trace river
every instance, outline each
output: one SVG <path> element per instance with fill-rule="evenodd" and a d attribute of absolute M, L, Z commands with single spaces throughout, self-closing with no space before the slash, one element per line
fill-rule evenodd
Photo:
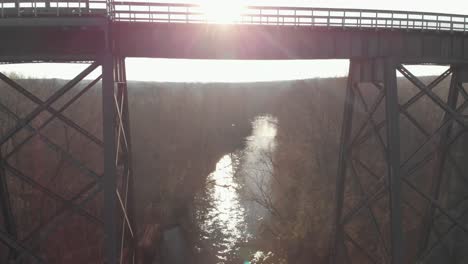
<path fill-rule="evenodd" d="M 196 215 L 200 230 L 199 245 L 198 249 L 206 263 L 213 264 L 248 263 L 263 253 L 258 251 L 254 245 L 259 224 L 264 218 L 268 216 L 268 212 L 262 204 L 268 194 L 273 169 L 271 161 L 272 154 L 276 145 L 275 137 L 277 120 L 271 116 L 258 116 L 252 123 L 252 135 L 246 138 L 245 147 L 232 153 L 228 153 L 219 160 L 214 171 L 207 177 L 206 190 L 198 198 L 201 205 L 197 208 Z"/>

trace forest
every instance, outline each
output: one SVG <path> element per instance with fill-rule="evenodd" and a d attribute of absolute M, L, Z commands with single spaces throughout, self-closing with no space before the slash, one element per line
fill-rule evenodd
<path fill-rule="evenodd" d="M 287 264 L 328 263 L 331 252 L 335 203 L 335 188 L 346 83 L 346 78 L 329 78 L 291 81 L 251 83 L 171 83 L 129 82 L 129 104 L 135 184 L 135 212 L 137 221 L 139 258 L 141 264 L 168 263 L 164 256 L 168 246 L 164 237 L 168 230 L 176 228 L 181 232 L 186 254 L 194 263 L 231 264 L 246 260 L 256 264 Z M 46 247 L 25 235 L 40 226 L 61 207 L 60 203 L 22 181 L 10 176 L 17 170 L 29 175 L 39 183 L 68 198 L 91 181 L 68 162 L 64 155 L 46 147 L 40 137 L 36 136 L 6 158 L 13 169 L 5 172 L 15 218 L 22 233 L 17 235 L 50 263 L 99 263 L 103 253 L 99 245 L 103 235 L 96 226 L 84 224 L 80 215 L 74 215 L 70 220 L 54 230 Z M 246 140 L 254 129 L 252 123 L 257 117 L 267 115 L 273 117 L 276 128 L 275 149 L 262 155 L 268 161 L 271 178 L 260 194 L 241 197 L 262 207 L 265 215 L 257 224 L 246 253 L 235 249 L 226 260 L 217 258 L 212 246 L 198 243 L 202 230 L 197 219 L 196 208 L 207 206 L 197 200 L 197 196 L 211 188 L 207 179 L 223 156 L 246 148 Z M 466 136 L 464 131 L 450 150 L 453 163 L 448 163 L 441 201 L 457 216 L 460 222 L 467 224 L 466 180 Z M 385 175 L 386 165 L 384 155 L 379 149 L 379 138 L 385 138 L 385 129 L 377 136 L 372 137 L 359 148 L 356 169 L 363 178 L 348 185 L 345 195 L 345 206 L 352 207 L 375 188 L 376 181 L 365 170 L 369 168 L 381 175 Z M 358 263 L 379 263 L 384 256 L 388 241 L 377 247 L 377 236 L 370 230 L 373 225 L 365 213 L 359 213 L 347 226 L 347 235 L 354 238 L 347 243 L 349 256 Z M 46 126 L 41 133 L 79 158 L 89 167 L 102 172 L 101 150 L 91 142 L 57 119 Z M 101 85 L 97 85 L 64 113 L 101 139 Z M 404 187 L 402 196 L 412 204 L 404 206 L 404 230 L 408 245 L 407 261 L 411 263 L 417 254 L 416 243 L 422 228 L 422 218 L 418 216 L 418 209 L 425 209 L 426 203 L 416 192 Z M 13 113 L 0 112 L 0 135 L 6 133 L 18 119 L 27 115 L 34 107 L 32 103 L 0 83 L 1 104 L 13 109 Z M 468 247 L 468 237 L 457 228 L 450 228 L 444 242 L 427 263 L 438 263 L 438 255 L 448 251 L 454 263 L 466 263 L 468 257 L 463 249 Z M 435 131 L 443 120 L 443 111 L 428 98 L 422 98 L 407 111 L 423 127 L 429 131 Z M 405 161 L 427 136 L 411 123 L 406 115 L 401 115 L 401 157 Z M 14 79 L 43 100 L 63 84 L 64 80 L 29 79 L 13 74 Z M 389 240 L 388 213 L 388 193 L 368 207 L 379 225 L 380 237 Z M 359 88 L 361 101 L 355 109 L 355 123 L 359 124 L 367 117 L 366 102 L 378 99 L 379 89 L 370 84 L 362 84 Z M 430 187 L 430 177 L 436 163 L 430 161 L 412 175 L 413 182 L 427 192 Z M 400 103 L 404 103 L 419 91 L 406 80 L 398 79 Z M 8 153 L 32 132 L 27 130 L 12 139 L 1 152 Z M 99 201 L 103 198 L 99 196 L 85 205 L 87 213 L 100 217 Z M 445 80 L 433 91 L 443 98 L 447 97 L 449 81 Z M 385 105 L 381 104 L 374 115 L 375 123 L 385 119 Z M 51 115 L 44 112 L 31 122 L 31 126 L 38 127 Z M 436 223 L 441 232 L 452 225 L 442 215 Z M 415 155 L 422 158 L 437 147 L 436 141 Z M 365 255 L 358 249 L 357 244 L 371 249 Z M 434 77 L 423 78 L 428 84 Z M 453 130 L 463 130 L 456 123 Z M 255 252 L 265 252 L 261 257 Z M 353 127 L 353 134 L 360 127 Z M 56 108 L 64 102 L 57 102 Z"/>

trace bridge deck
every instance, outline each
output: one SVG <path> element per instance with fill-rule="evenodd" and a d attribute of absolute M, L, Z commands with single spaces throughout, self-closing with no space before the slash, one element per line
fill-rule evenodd
<path fill-rule="evenodd" d="M 0 60 L 22 57 L 26 60 L 58 57 L 82 59 L 98 56 L 104 45 L 97 43 L 105 38 L 100 35 L 110 23 L 113 34 L 113 46 L 117 55 L 128 57 L 192 58 L 205 59 L 335 59 L 397 57 L 404 61 L 419 63 L 443 63 L 466 62 L 468 57 L 468 16 L 436 13 L 351 9 L 255 6 L 247 7 L 227 25 L 220 25 L 208 17 L 201 6 L 186 4 L 170 4 L 147 2 L 120 1 L 96 0 L 49 1 L 43 0 L 7 0 L 0 3 L 0 33 L 5 41 L 0 44 Z"/>
<path fill-rule="evenodd" d="M 468 32 L 468 16 L 451 14 L 422 12 L 389 11 L 385 10 L 295 7 L 265 6 L 248 6 L 239 10 L 239 14 L 233 17 L 229 22 L 235 24 L 255 24 L 283 26 L 339 27 L 348 28 L 404 29 L 419 30 L 450 31 Z M 216 23 L 205 10 L 203 6 L 191 4 L 163 3 L 148 1 L 81 0 L 5 0 L 0 3 L 0 18 L 17 17 L 85 16 L 90 15 L 97 15 L 106 16 L 115 21 L 148 22 L 181 23 Z"/>

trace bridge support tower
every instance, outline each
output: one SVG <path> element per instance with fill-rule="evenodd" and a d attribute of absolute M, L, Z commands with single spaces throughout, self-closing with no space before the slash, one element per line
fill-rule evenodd
<path fill-rule="evenodd" d="M 91 56 L 87 55 L 83 57 L 88 66 L 69 81 L 56 81 L 27 80 L 0 72 L 0 120 L 1 124 L 0 143 L 0 259 L 0 263 L 136 263 L 136 233 L 133 206 L 133 179 L 129 108 L 125 66 L 125 58 L 113 56 L 107 43 Z M 75 54 L 72 60 L 47 56 L 44 60 L 36 56 L 32 59 L 21 58 L 22 62 L 80 62 L 80 57 Z M 6 63 L 18 62 L 6 59 L 2 60 Z"/>
<path fill-rule="evenodd" d="M 392 58 L 371 60 L 351 60 L 344 109 L 336 189 L 336 205 L 331 263 L 387 263 L 391 264 L 412 263 L 464 263 L 468 256 L 462 248 L 468 241 L 468 179 L 465 166 L 466 152 L 462 146 L 466 144 L 468 95 L 463 83 L 468 81 L 468 65 L 453 64 L 443 73 L 432 80 L 417 77 L 403 64 Z M 398 72 L 403 78 L 397 77 Z"/>

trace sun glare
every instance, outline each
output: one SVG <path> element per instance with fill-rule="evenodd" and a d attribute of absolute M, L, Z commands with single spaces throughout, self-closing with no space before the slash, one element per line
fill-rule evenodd
<path fill-rule="evenodd" d="M 236 22 L 240 20 L 241 16 L 245 9 L 245 4 L 243 0 L 203 0 L 199 2 L 205 16 L 207 20 L 210 22 L 222 24 L 231 24 Z"/>

